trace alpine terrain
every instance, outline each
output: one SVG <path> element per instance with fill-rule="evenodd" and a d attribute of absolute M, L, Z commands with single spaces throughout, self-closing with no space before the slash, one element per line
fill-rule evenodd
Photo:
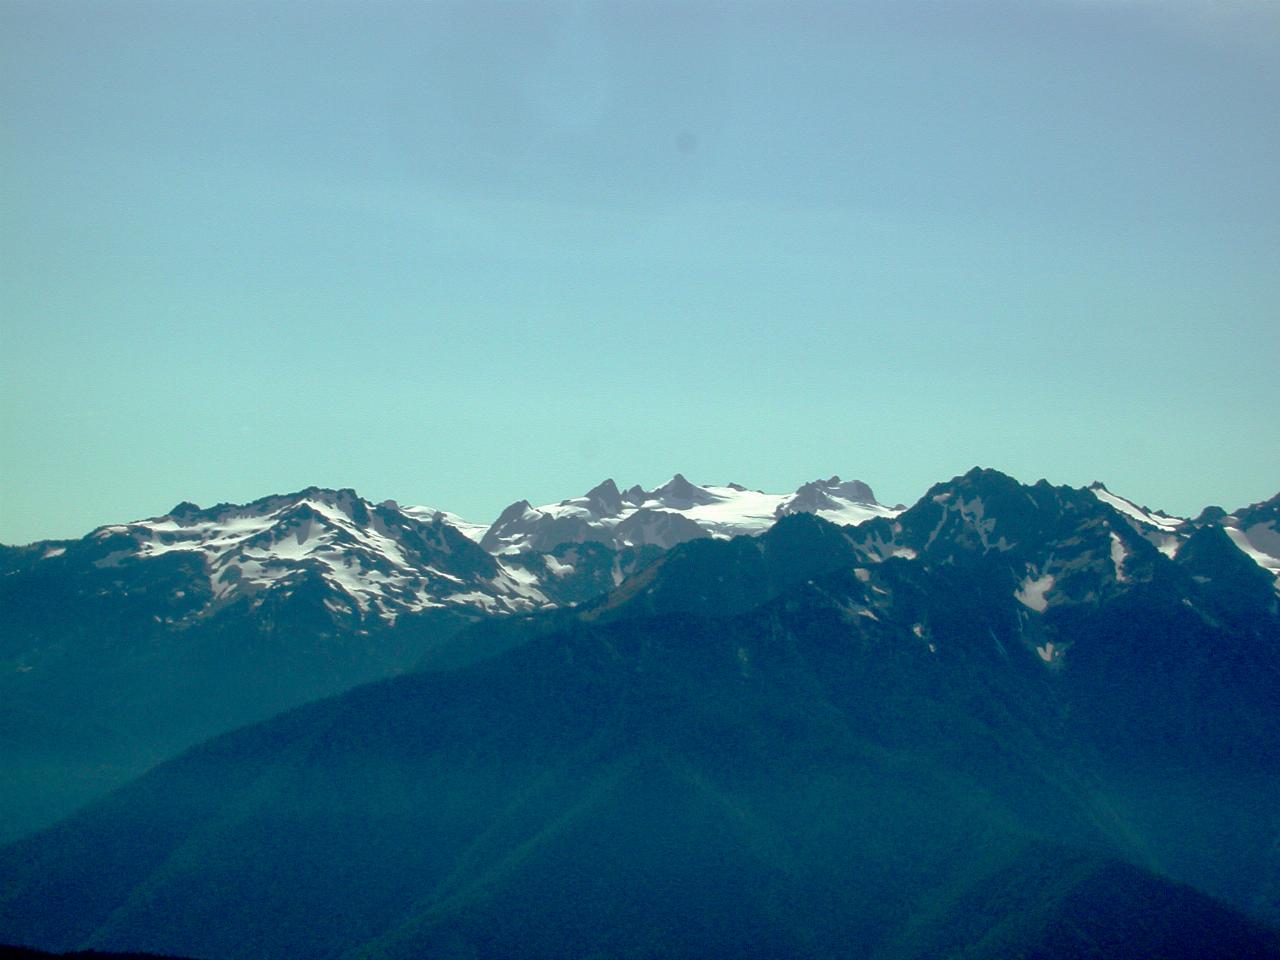
<path fill-rule="evenodd" d="M 120 775 L 168 759 L 50 827 L 0 848 L 0 941 L 47 950 L 138 951 L 205 958 L 618 957 L 1280 957 L 1280 592 L 1280 500 L 1181 519 L 1141 507 L 1097 485 L 1077 490 L 978 469 L 933 487 L 911 508 L 884 508 L 863 484 L 831 478 L 780 496 L 674 480 L 650 492 L 603 483 L 583 497 L 535 508 L 521 500 L 484 529 L 443 513 L 319 489 L 100 529 L 83 539 L 4 550 L 5 763 L 32 808 L 45 777 L 102 761 L 93 744 L 110 743 Z M 102 793 L 111 777 L 89 778 L 80 798 Z"/>
<path fill-rule="evenodd" d="M 484 643 L 448 644 L 459 628 L 481 621 L 565 607 L 598 597 L 671 546 L 689 539 L 762 533 L 779 516 L 806 509 L 842 523 L 891 514 L 860 481 L 816 481 L 789 495 L 767 495 L 735 485 L 698 488 L 680 476 L 651 492 L 634 487 L 624 497 L 609 479 L 582 497 L 538 508 L 513 503 L 490 528 L 435 509 L 370 503 L 351 490 L 315 489 L 205 509 L 183 502 L 161 517 L 101 527 L 82 539 L 0 548 L 0 774 L 0 841 L 48 824 L 177 751 L 212 735 L 296 705 L 429 662 L 441 665 L 473 657 Z"/>

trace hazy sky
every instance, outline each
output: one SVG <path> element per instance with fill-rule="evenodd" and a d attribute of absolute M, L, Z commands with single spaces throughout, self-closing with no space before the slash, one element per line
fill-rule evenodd
<path fill-rule="evenodd" d="M 831 472 L 866 480 L 890 504 L 977 464 L 1075 486 L 1100 478 L 1122 495 L 1178 513 L 1254 502 L 1280 491 L 1280 4 L 1164 2 L 572 3 L 0 2 L 0 542 L 83 534 L 95 525 L 163 513 L 179 500 L 238 501 L 319 483 L 491 520 L 508 501 L 576 496 L 605 476 L 652 486 L 673 474 L 782 491 Z"/>

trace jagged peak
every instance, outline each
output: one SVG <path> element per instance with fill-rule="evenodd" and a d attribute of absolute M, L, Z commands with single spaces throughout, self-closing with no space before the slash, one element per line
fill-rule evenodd
<path fill-rule="evenodd" d="M 1210 523 L 1218 523 L 1225 519 L 1228 515 L 1227 511 L 1219 505 L 1209 505 L 1204 508 L 1198 516 L 1194 519 L 1194 523 L 1200 525 Z"/>
<path fill-rule="evenodd" d="M 682 473 L 677 472 L 664 484 L 652 491 L 653 494 L 666 493 L 675 493 L 680 491 L 691 490 L 693 486 L 684 476 Z"/>
<path fill-rule="evenodd" d="M 500 524 L 513 521 L 520 518 L 533 509 L 531 503 L 526 499 L 521 499 L 511 504 L 500 513 L 493 526 L 497 526 Z"/>
<path fill-rule="evenodd" d="M 589 491 L 585 496 L 592 512 L 599 516 L 613 516 L 622 510 L 623 498 L 613 478 L 607 478 Z"/>
<path fill-rule="evenodd" d="M 962 474 L 954 476 L 950 479 L 933 484 L 926 492 L 919 503 L 952 494 L 959 490 L 971 490 L 978 488 L 1009 490 L 1024 487 L 1018 480 L 995 469 L 976 466 Z"/>
<path fill-rule="evenodd" d="M 613 478 L 606 478 L 590 490 L 585 494 L 589 497 L 598 493 L 621 495 L 618 486 Z"/>
<path fill-rule="evenodd" d="M 960 477 L 953 479 L 974 482 L 981 481 L 1020 485 L 1019 480 L 997 469 L 988 467 L 974 466 Z"/>
<path fill-rule="evenodd" d="M 796 491 L 797 498 L 822 494 L 839 497 L 857 503 L 879 505 L 871 487 L 864 482 L 856 479 L 844 481 L 837 475 L 832 475 L 829 479 L 812 481 L 802 484 Z"/>
<path fill-rule="evenodd" d="M 1249 505 L 1233 511 L 1233 515 L 1238 516 L 1263 513 L 1269 513 L 1273 511 L 1280 511 L 1280 493 L 1277 494 L 1267 499 Z"/>
<path fill-rule="evenodd" d="M 667 500 L 679 503 L 706 503 L 712 501 L 715 497 L 704 489 L 690 482 L 680 473 L 676 473 L 667 483 L 650 492 L 650 496 L 656 499 Z"/>
<path fill-rule="evenodd" d="M 333 488 L 311 485 L 295 493 L 283 495 L 287 498 L 300 499 L 318 499 L 324 501 L 334 501 L 346 499 L 362 499 L 354 489 L 349 487 Z"/>

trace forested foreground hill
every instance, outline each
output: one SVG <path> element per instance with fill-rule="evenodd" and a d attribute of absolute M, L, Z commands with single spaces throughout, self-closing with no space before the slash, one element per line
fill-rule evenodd
<path fill-rule="evenodd" d="M 137 949 L 208 957 L 631 956 L 1143 956 L 1274 956 L 1274 936 L 1211 898 L 1120 860 L 1152 860 L 1152 843 L 1103 786 L 1085 781 L 1064 731 L 1031 719 L 1046 712 L 1046 687 L 980 680 L 965 669 L 922 670 L 915 656 L 885 658 L 874 631 L 851 639 L 841 612 L 808 592 L 731 623 L 678 618 L 622 623 L 539 640 L 465 672 L 395 679 L 202 746 L 54 831 L 8 850 L 0 866 L 13 879 L 2 922 L 7 936 L 60 948 Z"/>

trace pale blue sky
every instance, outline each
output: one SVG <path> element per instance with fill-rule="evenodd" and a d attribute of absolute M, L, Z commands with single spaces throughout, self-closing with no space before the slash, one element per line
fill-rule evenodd
<path fill-rule="evenodd" d="M 1102 478 L 1116 492 L 1175 513 L 1244 505 L 1280 491 L 1280 110 L 1280 4 L 1191 2 L 573 3 L 0 2 L 0 542 L 81 535 L 95 525 L 162 513 L 178 501 L 244 500 L 319 483 L 491 519 L 514 498 L 543 502 L 581 493 L 605 476 L 651 486 L 675 473 L 781 491 L 831 472 L 868 481 L 884 501 L 915 500 L 929 484 L 978 464 L 1075 485 Z"/>

